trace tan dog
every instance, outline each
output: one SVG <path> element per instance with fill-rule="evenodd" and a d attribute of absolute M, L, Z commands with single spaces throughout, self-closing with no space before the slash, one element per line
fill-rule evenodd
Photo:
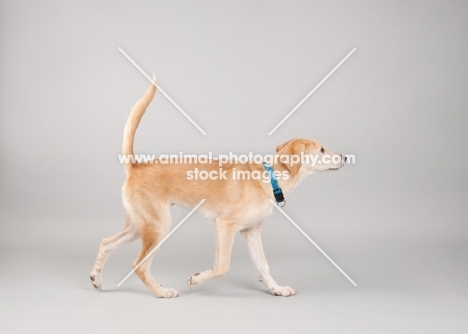
<path fill-rule="evenodd" d="M 90 277 L 95 289 L 101 290 L 102 270 L 111 253 L 120 246 L 141 237 L 142 248 L 134 263 L 135 268 L 168 233 L 171 223 L 170 204 L 180 203 L 193 208 L 204 199 L 207 200 L 199 207 L 199 212 L 214 222 L 217 234 L 216 260 L 212 269 L 195 274 L 187 280 L 190 288 L 214 278 L 220 277 L 229 272 L 231 253 L 235 233 L 240 232 L 247 244 L 252 258 L 259 273 L 259 278 L 267 287 L 273 295 L 290 296 L 296 293 L 290 286 L 279 286 L 270 274 L 270 270 L 262 246 L 261 231 L 263 220 L 273 210 L 270 200 L 274 200 L 271 183 L 258 180 L 187 180 L 187 172 L 196 168 L 207 171 L 218 170 L 218 161 L 206 164 L 195 163 L 186 164 L 126 163 L 127 179 L 123 186 L 123 199 L 127 220 L 124 229 L 116 235 L 102 240 L 97 258 Z M 285 196 L 309 174 L 318 171 L 340 169 L 343 165 L 343 159 L 340 155 L 340 162 L 323 164 L 284 163 L 282 158 L 300 154 L 320 156 L 334 154 L 324 148 L 318 141 L 307 139 L 293 139 L 276 147 L 276 157 L 281 158 L 273 166 L 275 171 L 288 174 L 290 178 L 277 180 Z M 141 119 L 156 92 L 156 86 L 152 85 L 142 99 L 135 104 L 127 121 L 124 133 L 123 154 L 133 157 L 133 145 L 135 133 Z M 150 271 L 152 256 L 134 271 L 144 283 L 157 297 L 170 298 L 178 296 L 178 291 L 170 288 L 165 288 L 152 277 Z M 264 173 L 263 164 L 228 163 L 222 166 L 229 173 L 235 170 Z"/>

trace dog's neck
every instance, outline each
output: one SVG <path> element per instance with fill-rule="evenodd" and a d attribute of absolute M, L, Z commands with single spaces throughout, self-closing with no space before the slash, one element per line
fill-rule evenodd
<path fill-rule="evenodd" d="M 282 178 L 279 178 L 278 183 L 280 187 L 285 195 L 289 194 L 296 186 L 306 178 L 309 174 L 305 168 L 300 168 L 297 174 L 293 176 L 290 172 L 283 164 L 279 163 L 275 163 L 273 167 L 275 171 L 278 171 L 282 173 L 286 171 L 288 173 L 289 177 L 287 180 Z"/>

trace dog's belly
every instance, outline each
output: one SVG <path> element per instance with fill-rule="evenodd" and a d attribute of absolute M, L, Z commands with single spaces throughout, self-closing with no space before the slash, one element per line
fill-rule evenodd
<path fill-rule="evenodd" d="M 223 206 L 217 205 L 212 205 L 208 202 L 200 207 L 200 213 L 210 221 L 217 222 L 227 221 L 236 225 L 238 230 L 242 230 L 256 226 L 263 221 L 265 217 L 272 213 L 272 207 L 270 201 L 263 201 L 245 202 Z"/>

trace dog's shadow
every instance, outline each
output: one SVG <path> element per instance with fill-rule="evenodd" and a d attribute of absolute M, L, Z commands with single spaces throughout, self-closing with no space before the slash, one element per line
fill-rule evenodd
<path fill-rule="evenodd" d="M 211 284 L 208 282 L 200 286 L 193 288 L 185 287 L 177 289 L 180 293 L 177 298 L 183 297 L 196 296 L 219 298 L 237 298 L 255 293 L 265 296 L 266 295 L 271 296 L 271 293 L 261 284 L 253 284 L 256 283 L 238 279 L 230 279 L 222 282 L 214 282 Z M 141 287 L 137 287 L 107 288 L 104 285 L 103 290 L 93 292 L 101 294 L 130 294 L 142 296 L 152 296 L 152 293 L 143 286 Z M 87 289 L 92 290 L 92 285 Z"/>

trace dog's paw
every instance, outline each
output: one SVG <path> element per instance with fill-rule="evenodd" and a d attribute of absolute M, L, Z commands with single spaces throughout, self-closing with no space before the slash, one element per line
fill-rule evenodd
<path fill-rule="evenodd" d="M 201 273 L 197 273 L 188 278 L 187 283 L 189 288 L 193 288 L 194 287 L 200 283 L 198 279 L 198 277 L 200 274 Z"/>
<path fill-rule="evenodd" d="M 159 298 L 174 298 L 178 296 L 179 294 L 180 293 L 176 290 L 171 288 L 166 288 L 160 287 L 155 293 L 156 297 Z"/>
<path fill-rule="evenodd" d="M 90 275 L 90 279 L 94 288 L 99 291 L 102 290 L 101 279 L 100 275 L 91 273 L 93 274 Z"/>
<path fill-rule="evenodd" d="M 278 296 L 282 296 L 286 297 L 295 295 L 296 293 L 296 291 L 290 287 L 288 286 L 276 286 L 272 288 L 271 287 L 270 291 L 273 295 Z"/>

